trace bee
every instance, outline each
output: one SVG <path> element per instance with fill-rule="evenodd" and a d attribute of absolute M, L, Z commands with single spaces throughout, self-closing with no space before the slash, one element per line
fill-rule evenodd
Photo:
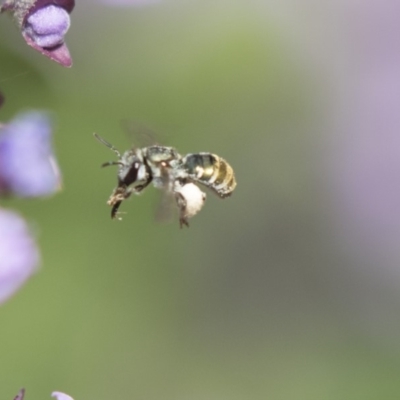
<path fill-rule="evenodd" d="M 141 148 L 133 148 L 126 151 L 122 154 L 114 146 L 94 132 L 95 138 L 114 152 L 117 156 L 117 161 L 104 162 L 101 167 L 118 166 L 118 183 L 107 202 L 111 207 L 111 219 L 118 218 L 118 211 L 121 203 L 133 194 L 139 194 L 151 183 L 155 187 L 173 195 L 179 211 L 179 217 L 180 227 L 189 226 L 189 219 L 198 213 L 205 203 L 206 195 L 196 184 L 202 185 L 216 193 L 221 198 L 225 198 L 231 195 L 236 186 L 236 181 L 233 169 L 225 160 L 215 154 L 203 152 L 190 154 L 182 156 L 172 147 L 153 145 Z"/>

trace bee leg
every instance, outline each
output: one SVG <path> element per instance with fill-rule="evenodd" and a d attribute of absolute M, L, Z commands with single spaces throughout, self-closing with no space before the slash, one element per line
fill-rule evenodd
<path fill-rule="evenodd" d="M 147 182 L 141 185 L 135 186 L 134 191 L 137 195 L 138 194 L 149 185 L 150 181 L 148 182 Z"/>
<path fill-rule="evenodd" d="M 136 183 L 135 186 L 130 189 L 131 190 L 137 194 L 140 194 L 152 181 L 152 177 L 146 172 L 139 177 L 139 175 Z"/>
<path fill-rule="evenodd" d="M 107 203 L 108 205 L 112 206 L 111 215 L 111 219 L 122 219 L 118 217 L 118 210 L 122 202 L 130 197 L 133 193 L 138 194 L 150 183 L 150 180 L 142 184 L 135 187 L 130 187 L 128 188 L 124 185 L 119 186 L 114 190 Z"/>
<path fill-rule="evenodd" d="M 108 205 L 112 206 L 111 214 L 111 218 L 113 219 L 117 218 L 118 210 L 123 200 L 125 200 L 130 197 L 132 193 L 134 190 L 134 188 L 127 188 L 123 186 L 120 186 L 115 189 L 113 193 L 110 197 L 107 203 Z"/>
<path fill-rule="evenodd" d="M 189 228 L 189 226 L 188 219 L 184 217 L 182 218 L 180 218 L 180 228 L 182 229 L 184 225 Z"/>
<path fill-rule="evenodd" d="M 118 211 L 119 208 L 122 202 L 122 200 L 115 202 L 112 208 L 111 213 L 111 218 L 114 219 L 117 217 Z"/>
<path fill-rule="evenodd" d="M 182 229 L 184 225 L 185 226 L 189 227 L 188 219 L 186 215 L 186 210 L 187 204 L 186 200 L 181 193 L 175 193 L 175 197 L 177 205 L 179 209 L 179 213 L 180 213 L 179 218 L 180 228 Z"/>

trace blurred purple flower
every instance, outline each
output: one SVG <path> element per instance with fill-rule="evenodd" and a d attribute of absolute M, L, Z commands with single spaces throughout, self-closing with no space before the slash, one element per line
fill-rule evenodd
<path fill-rule="evenodd" d="M 31 197 L 44 196 L 52 194 L 60 188 L 61 183 L 59 170 L 53 154 L 51 143 L 51 126 L 49 118 L 46 114 L 38 112 L 29 112 L 18 116 L 10 123 L 0 127 L 0 194 L 13 194 L 22 197 Z"/>
<path fill-rule="evenodd" d="M 15 293 L 37 269 L 39 262 L 39 252 L 25 221 L 18 215 L 10 211 L 0 209 L 0 303 L 2 303 Z M 23 398 L 22 390 L 16 399 Z"/>
<path fill-rule="evenodd" d="M 160 3 L 162 1 L 160 0 L 101 0 L 102 3 L 110 6 L 121 7 L 125 7 L 136 6 L 138 7 L 143 6 Z"/>
<path fill-rule="evenodd" d="M 58 400 L 73 400 L 73 398 L 68 395 L 66 395 L 65 393 L 54 391 L 51 396 L 57 399 Z"/>
<path fill-rule="evenodd" d="M 23 400 L 24 398 L 25 393 L 25 389 L 21 389 L 17 395 L 14 399 L 15 400 Z"/>
<path fill-rule="evenodd" d="M 50 395 L 53 397 L 57 399 L 58 400 L 73 400 L 73 398 L 61 392 L 54 392 Z M 24 400 L 25 390 L 26 389 L 21 389 L 17 396 L 13 399 L 16 400 Z"/>
<path fill-rule="evenodd" d="M 72 60 L 68 49 L 64 41 L 64 37 L 70 26 L 70 19 L 69 14 L 75 6 L 74 0 L 6 0 L 0 8 L 0 13 L 7 10 L 12 12 L 17 23 L 27 44 L 47 57 L 66 67 L 72 66 Z"/>
<path fill-rule="evenodd" d="M 391 0 L 381 3 L 377 1 L 369 0 L 363 3 L 362 9 L 350 3 L 346 6 L 345 21 L 347 44 L 351 56 L 348 61 L 347 79 L 343 82 L 337 104 L 336 126 L 338 130 L 334 155 L 336 161 L 332 168 L 335 174 L 336 197 L 346 232 L 354 241 L 361 252 L 369 251 L 381 247 L 387 254 L 397 248 L 400 238 L 400 57 L 399 49 L 400 27 L 398 20 L 400 13 L 400 1 Z"/>

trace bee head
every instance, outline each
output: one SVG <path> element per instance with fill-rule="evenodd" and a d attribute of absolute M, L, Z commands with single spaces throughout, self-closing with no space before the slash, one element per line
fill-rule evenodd
<path fill-rule="evenodd" d="M 103 163 L 101 166 L 104 167 L 116 165 L 119 167 L 118 176 L 118 187 L 127 187 L 133 184 L 138 180 L 143 180 L 146 175 L 146 169 L 138 155 L 134 150 L 127 150 L 121 157 L 121 153 L 112 145 L 104 139 L 98 135 L 99 134 L 94 133 L 95 138 L 101 143 L 112 150 L 118 157 L 118 161 L 111 161 Z"/>

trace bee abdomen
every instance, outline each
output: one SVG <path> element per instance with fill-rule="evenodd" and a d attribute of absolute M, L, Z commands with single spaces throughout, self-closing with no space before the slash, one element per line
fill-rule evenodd
<path fill-rule="evenodd" d="M 236 182 L 233 169 L 223 158 L 211 153 L 198 153 L 194 154 L 189 154 L 184 157 L 183 163 L 187 172 L 191 179 L 208 187 L 217 193 L 222 198 L 228 197 L 232 193 L 236 186 Z"/>

